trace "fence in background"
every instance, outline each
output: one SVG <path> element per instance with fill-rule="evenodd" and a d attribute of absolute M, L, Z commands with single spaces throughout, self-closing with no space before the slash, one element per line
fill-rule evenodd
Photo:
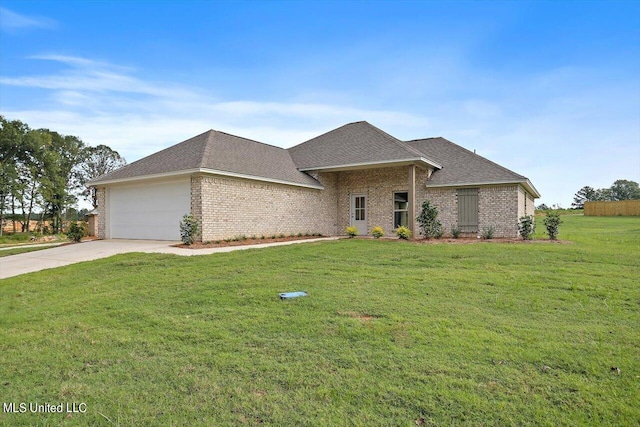
<path fill-rule="evenodd" d="M 624 201 L 602 201 L 586 202 L 584 205 L 584 216 L 640 216 L 640 200 L 626 200 Z"/>

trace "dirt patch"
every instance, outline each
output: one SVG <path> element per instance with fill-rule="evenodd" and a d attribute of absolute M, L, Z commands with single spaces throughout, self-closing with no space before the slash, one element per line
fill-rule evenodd
<path fill-rule="evenodd" d="M 191 245 L 179 244 L 174 246 L 177 247 L 187 249 L 197 249 L 212 248 L 236 246 L 241 246 L 263 244 L 269 243 L 284 242 L 305 240 L 321 238 L 326 236 L 317 235 L 315 236 L 290 236 L 271 238 L 272 237 L 258 238 L 244 238 L 246 239 L 239 238 L 227 241 L 228 240 L 219 240 L 207 242 L 195 243 Z"/>

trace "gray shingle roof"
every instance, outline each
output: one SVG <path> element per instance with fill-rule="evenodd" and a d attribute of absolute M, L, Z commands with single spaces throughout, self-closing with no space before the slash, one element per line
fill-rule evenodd
<path fill-rule="evenodd" d="M 538 193 L 527 178 L 493 162 L 452 142 L 440 137 L 407 141 L 406 143 L 442 165 L 442 169 L 434 171 L 426 185 L 431 186 L 443 186 L 468 184 L 517 182 L 529 185 L 532 192 Z"/>
<path fill-rule="evenodd" d="M 350 123 L 288 149 L 297 167 L 302 170 L 309 170 L 348 165 L 388 162 L 399 161 L 411 159 L 418 159 L 426 156 L 404 142 L 399 140 L 365 121 Z"/>
<path fill-rule="evenodd" d="M 90 183 L 94 185 L 173 173 L 188 173 L 201 170 L 239 175 L 266 180 L 322 188 L 319 182 L 300 170 L 308 170 L 345 167 L 351 165 L 381 164 L 407 161 L 428 163 L 436 168 L 427 183 L 428 186 L 443 186 L 515 182 L 522 183 L 534 195 L 540 196 L 527 178 L 486 159 L 441 137 L 401 141 L 372 125 L 363 121 L 345 125 L 293 147 L 288 150 L 218 131 L 211 130 L 153 154 L 96 179 Z"/>
<path fill-rule="evenodd" d="M 102 182 L 115 181 L 167 173 L 205 169 L 250 176 L 308 186 L 321 187 L 320 183 L 305 173 L 298 171 L 287 150 L 214 130 L 211 130 L 146 157 L 92 181 L 94 185 Z"/>

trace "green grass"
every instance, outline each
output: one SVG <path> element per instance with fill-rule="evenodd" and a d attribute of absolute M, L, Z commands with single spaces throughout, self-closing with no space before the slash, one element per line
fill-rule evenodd
<path fill-rule="evenodd" d="M 1 425 L 412 425 L 422 417 L 427 425 L 637 425 L 640 419 L 640 218 L 565 216 L 559 237 L 573 244 L 535 242 L 417 245 L 406 242 L 352 239 L 184 258 L 169 255 L 129 254 L 0 281 L 0 394 L 4 402 L 87 403 L 86 414 L 0 414 Z M 306 290 L 310 296 L 283 302 L 277 298 L 278 292 Z"/>
<path fill-rule="evenodd" d="M 28 245 L 25 246 L 12 248 L 8 249 L 0 250 L 0 258 L 13 255 L 24 253 L 32 252 L 46 249 L 50 249 L 52 246 L 45 246 L 31 247 Z"/>
<path fill-rule="evenodd" d="M 11 244 L 24 243 L 28 243 L 33 234 L 27 233 L 4 233 L 0 238 L 0 244 Z"/>

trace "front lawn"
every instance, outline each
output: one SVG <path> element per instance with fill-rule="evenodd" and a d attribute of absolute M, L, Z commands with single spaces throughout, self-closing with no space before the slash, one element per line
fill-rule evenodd
<path fill-rule="evenodd" d="M 640 419 L 640 218 L 564 216 L 559 238 L 573 244 L 482 243 L 469 245 L 433 244 L 353 239 L 192 257 L 152 254 L 127 254 L 0 281 L 0 389 L 3 403 L 24 403 L 86 405 L 86 413 L 0 413 L 1 425 L 393 425 L 637 425 Z M 305 290 L 310 296 L 287 301 L 278 300 L 278 292 Z"/>

